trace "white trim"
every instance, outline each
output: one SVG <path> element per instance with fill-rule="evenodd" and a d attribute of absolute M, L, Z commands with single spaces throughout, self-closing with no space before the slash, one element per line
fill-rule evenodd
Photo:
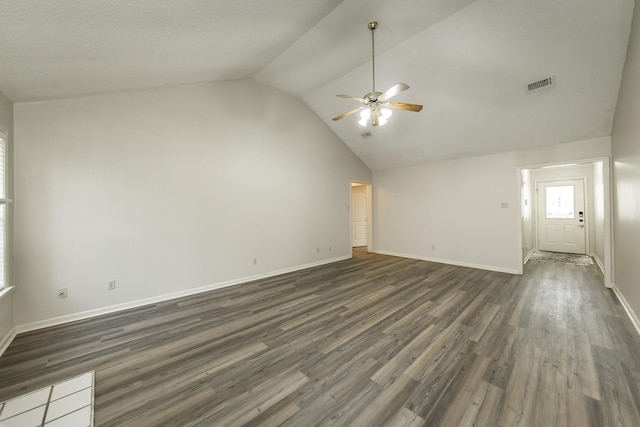
<path fill-rule="evenodd" d="M 524 259 L 523 264 L 526 264 L 531 257 L 535 252 L 536 250 L 535 248 L 531 248 L 527 255 L 526 255 Z"/>
<path fill-rule="evenodd" d="M 640 336 L 640 320 L 635 313 L 618 287 L 615 284 L 611 287 L 623 307 L 636 330 L 636 331 Z"/>
<path fill-rule="evenodd" d="M 595 163 L 596 162 L 601 161 L 605 159 L 609 159 L 609 156 L 603 156 L 599 157 L 589 158 L 576 159 L 574 160 L 560 161 L 548 163 L 533 163 L 521 165 L 520 164 L 519 168 L 524 169 L 542 169 L 544 166 L 560 164 L 569 162 L 575 164 L 575 166 L 583 166 Z"/>
<path fill-rule="evenodd" d="M 604 276 L 605 272 L 605 269 L 603 261 L 601 261 L 599 257 L 595 253 L 591 255 L 592 257 L 595 261 L 597 265 L 600 269 Z M 605 284 L 606 287 L 612 287 L 609 285 Z"/>
<path fill-rule="evenodd" d="M 2 166 L 3 174 L 2 178 L 3 186 L 2 191 L 4 197 L 0 201 L 0 205 L 5 206 L 4 211 L 4 217 L 2 229 L 2 261 L 1 259 L 3 270 L 2 285 L 4 288 L 8 287 L 9 279 L 9 272 L 10 268 L 9 261 L 12 250 L 12 246 L 10 240 L 10 228 L 12 228 L 12 220 L 10 220 L 10 210 L 6 205 L 13 202 L 9 197 L 9 184 L 13 178 L 9 176 L 10 164 L 10 154 L 8 132 L 0 132 L 0 142 L 2 145 Z"/>
<path fill-rule="evenodd" d="M 517 239 L 517 251 L 519 255 L 522 253 L 523 241 L 523 235 L 522 231 L 523 227 L 523 220 L 522 197 L 523 188 L 522 170 L 520 167 L 516 167 L 516 183 L 518 187 L 517 192 L 519 198 L 517 206 L 516 214 L 519 219 L 518 224 L 519 224 L 516 237 Z M 525 257 L 525 258 L 522 262 L 518 262 L 517 273 L 521 275 L 524 273 L 524 266 L 529 258 Z"/>
<path fill-rule="evenodd" d="M 0 357 L 2 356 L 12 342 L 16 336 L 17 335 L 17 331 L 15 327 L 9 331 L 9 332 L 2 340 L 0 343 Z"/>
<path fill-rule="evenodd" d="M 613 179 L 612 172 L 613 168 L 611 164 L 611 157 L 607 157 L 603 159 L 603 178 L 604 200 L 604 262 L 604 281 L 607 288 L 613 288 L 615 280 L 614 262 L 615 256 L 613 248 L 614 248 L 613 242 L 614 238 L 613 220 L 614 216 L 613 211 Z"/>
<path fill-rule="evenodd" d="M 106 314 L 157 303 L 178 298 L 232 286 L 279 275 L 348 259 L 352 258 L 351 254 L 348 255 L 320 261 L 270 272 L 213 284 L 191 289 L 115 305 L 71 314 L 58 317 L 16 326 L 14 332 L 18 334 L 76 321 L 83 320 Z"/>
<path fill-rule="evenodd" d="M 0 357 L 4 353 L 11 343 L 15 337 L 17 333 L 14 326 L 5 337 L 0 342 Z M 15 287 L 11 286 L 0 289 L 0 300 L 12 292 Z"/>
<path fill-rule="evenodd" d="M 0 289 L 0 300 L 4 298 L 4 296 L 9 294 L 14 288 L 13 286 L 7 286 L 7 287 Z"/>
<path fill-rule="evenodd" d="M 522 274 L 516 269 L 512 269 L 500 267 L 469 263 L 457 261 L 434 258 L 415 255 L 379 250 L 375 250 L 372 252 L 380 254 L 420 260 L 452 265 L 492 271 L 513 274 Z"/>

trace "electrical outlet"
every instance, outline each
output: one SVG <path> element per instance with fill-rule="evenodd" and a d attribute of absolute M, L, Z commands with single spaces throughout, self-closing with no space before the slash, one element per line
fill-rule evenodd
<path fill-rule="evenodd" d="M 257 258 L 254 258 L 253 260 L 253 264 L 256 265 L 257 263 Z"/>
<path fill-rule="evenodd" d="M 61 299 L 67 298 L 68 294 L 68 289 L 66 288 L 59 288 L 57 292 L 58 298 Z"/>
<path fill-rule="evenodd" d="M 330 245 L 329 247 L 329 252 L 333 251 L 332 250 L 332 248 Z"/>
<path fill-rule="evenodd" d="M 116 284 L 115 280 L 112 280 L 108 282 L 108 288 L 106 289 L 110 290 L 114 290 L 116 288 Z"/>
<path fill-rule="evenodd" d="M 316 251 L 318 253 L 320 253 L 320 248 L 318 247 Z"/>

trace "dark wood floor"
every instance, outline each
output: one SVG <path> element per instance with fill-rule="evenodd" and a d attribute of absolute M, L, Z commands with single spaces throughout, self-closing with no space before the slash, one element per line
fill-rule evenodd
<path fill-rule="evenodd" d="M 527 263 L 524 276 L 512 275 L 360 252 L 350 260 L 18 336 L 0 360 L 0 401 L 92 369 L 96 372 L 95 420 L 97 426 L 340 425 L 363 426 L 640 426 L 640 340 L 612 292 L 605 289 L 596 267 L 540 262 Z"/>

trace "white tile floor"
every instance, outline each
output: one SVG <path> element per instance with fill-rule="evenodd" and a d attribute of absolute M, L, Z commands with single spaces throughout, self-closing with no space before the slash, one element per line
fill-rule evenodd
<path fill-rule="evenodd" d="M 87 373 L 4 402 L 0 403 L 0 427 L 53 427 L 57 426 L 72 427 L 93 427 L 94 371 Z"/>

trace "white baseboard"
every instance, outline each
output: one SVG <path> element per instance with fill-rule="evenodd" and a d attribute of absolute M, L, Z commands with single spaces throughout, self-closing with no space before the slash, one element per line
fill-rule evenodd
<path fill-rule="evenodd" d="M 2 340 L 0 343 L 0 357 L 2 356 L 13 340 L 17 334 L 16 329 L 14 326 L 9 332 Z"/>
<path fill-rule="evenodd" d="M 309 268 L 331 263 L 351 258 L 352 254 L 302 265 L 283 269 L 266 273 L 250 276 L 200 287 L 172 293 L 105 307 L 76 313 L 16 326 L 12 338 L 8 340 L 7 347 L 16 335 L 22 333 L 76 321 L 83 320 L 106 314 L 157 303 L 169 300 L 214 290 L 249 282 Z"/>
<path fill-rule="evenodd" d="M 592 257 L 593 258 L 603 274 L 605 274 L 605 271 L 604 264 L 599 258 L 597 255 L 598 254 L 593 254 Z"/>
<path fill-rule="evenodd" d="M 525 257 L 523 261 L 523 264 L 526 264 L 531 257 L 535 252 L 536 251 L 535 248 L 531 248 L 528 253 Z"/>
<path fill-rule="evenodd" d="M 632 323 L 635 328 L 637 333 L 640 335 L 640 320 L 635 313 L 618 287 L 614 284 L 612 288 L 618 299 L 625 310 Z"/>
<path fill-rule="evenodd" d="M 511 269 L 500 267 L 469 263 L 457 261 L 434 258 L 408 254 L 387 251 L 379 250 L 372 251 L 379 254 L 395 256 L 412 259 L 434 262 L 439 263 L 473 268 L 492 271 L 514 274 L 520 274 L 517 269 Z"/>

